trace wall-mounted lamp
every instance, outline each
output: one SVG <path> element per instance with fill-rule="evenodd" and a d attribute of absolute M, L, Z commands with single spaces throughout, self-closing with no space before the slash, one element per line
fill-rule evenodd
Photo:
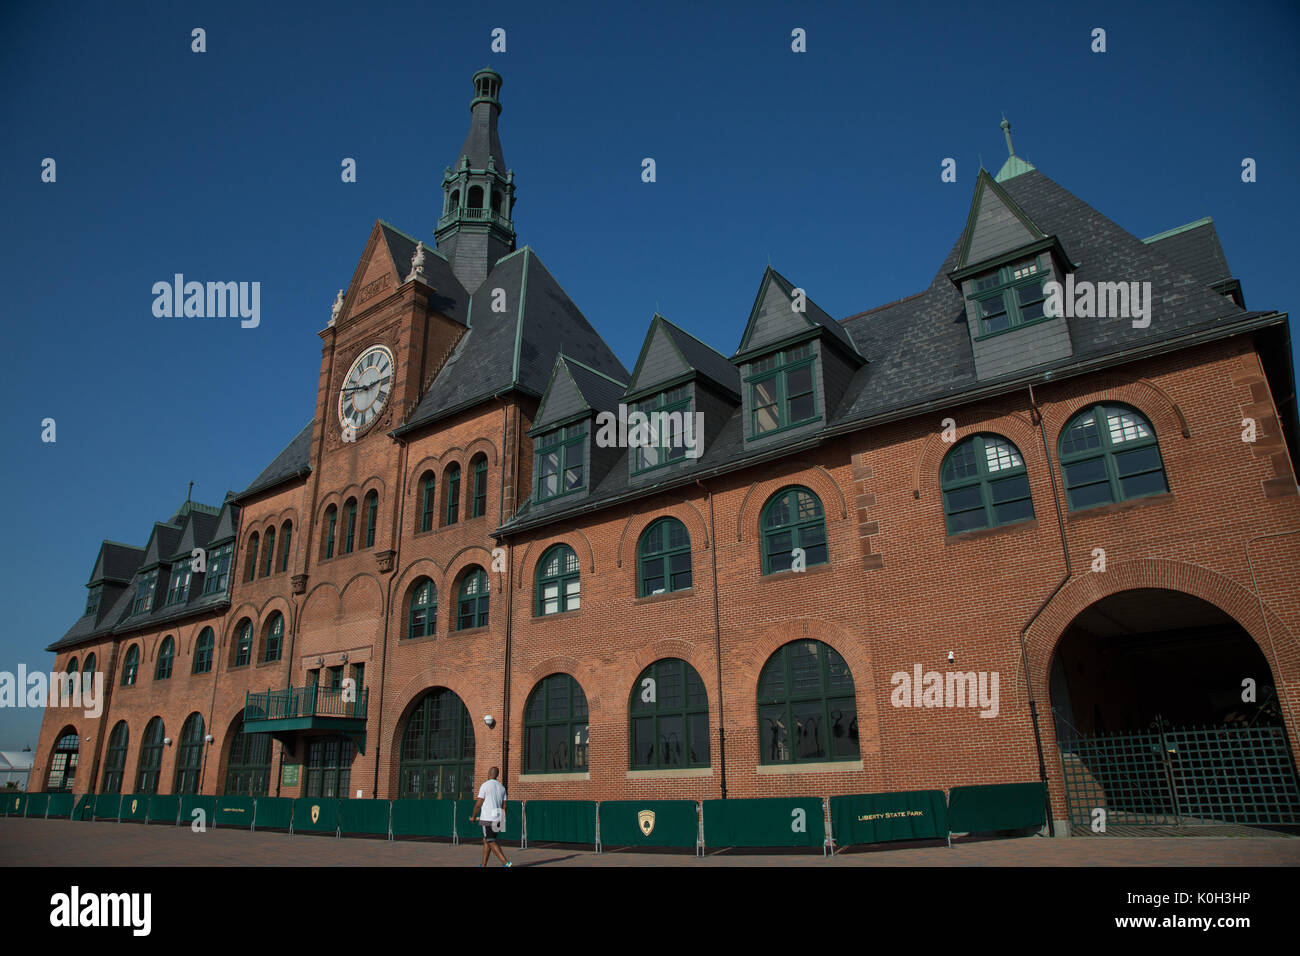
<path fill-rule="evenodd" d="M 324 660 L 322 656 L 318 656 L 315 662 L 318 667 L 323 666 Z"/>
<path fill-rule="evenodd" d="M 214 736 L 210 734 L 206 734 L 204 739 L 206 743 L 211 744 L 214 742 Z"/>
<path fill-rule="evenodd" d="M 163 742 L 165 746 L 172 746 L 172 739 L 169 737 L 165 737 Z"/>
<path fill-rule="evenodd" d="M 341 662 L 346 664 L 348 661 L 348 656 L 346 652 L 344 652 L 341 657 Z"/>

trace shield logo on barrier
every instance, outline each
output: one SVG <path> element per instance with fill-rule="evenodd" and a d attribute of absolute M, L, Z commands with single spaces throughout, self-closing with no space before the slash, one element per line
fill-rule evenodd
<path fill-rule="evenodd" d="M 317 823 L 320 815 L 320 809 L 319 805 L 312 805 L 310 814 L 312 823 Z"/>
<path fill-rule="evenodd" d="M 133 799 L 131 806 L 131 814 L 133 815 L 137 812 L 138 800 Z"/>
<path fill-rule="evenodd" d="M 638 811 L 638 819 L 639 827 L 644 836 L 649 836 L 654 828 L 656 815 L 654 811 L 646 810 Z"/>
<path fill-rule="evenodd" d="M 15 810 L 19 808 L 20 802 L 20 798 L 15 798 L 14 808 Z"/>

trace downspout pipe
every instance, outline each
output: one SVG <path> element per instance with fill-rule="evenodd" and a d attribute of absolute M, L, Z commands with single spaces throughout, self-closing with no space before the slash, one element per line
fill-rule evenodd
<path fill-rule="evenodd" d="M 717 561 L 717 539 L 715 531 L 713 495 L 697 477 L 696 484 L 708 496 L 709 512 L 709 525 L 715 639 L 715 658 L 718 701 L 719 729 L 719 748 L 721 799 L 727 799 L 726 759 L 725 750 L 725 709 L 723 699 L 723 682 L 721 660 L 720 614 L 719 609 Z"/>

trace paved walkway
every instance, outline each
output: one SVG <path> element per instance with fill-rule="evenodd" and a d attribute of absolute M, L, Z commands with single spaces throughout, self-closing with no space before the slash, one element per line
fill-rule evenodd
<path fill-rule="evenodd" d="M 478 866 L 482 843 L 455 846 L 445 843 L 381 840 L 225 830 L 195 833 L 188 827 L 46 820 L 0 819 L 0 866 Z M 1261 839 L 1201 836 L 1158 839 L 1109 836 L 1060 838 L 1031 837 L 941 845 L 854 849 L 827 860 L 818 852 L 791 853 L 711 851 L 701 860 L 688 852 L 610 851 L 598 855 L 589 849 L 535 845 L 526 850 L 505 846 L 506 855 L 520 866 L 975 866 L 1300 866 L 1300 838 Z"/>

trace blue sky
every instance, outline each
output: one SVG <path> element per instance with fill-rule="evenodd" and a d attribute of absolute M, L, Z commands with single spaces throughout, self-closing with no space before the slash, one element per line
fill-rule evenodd
<path fill-rule="evenodd" d="M 223 4 L 6 5 L 0 12 L 0 216 L 3 328 L 10 349 L 2 494 L 6 508 L 0 671 L 51 666 L 44 649 L 77 619 L 100 540 L 145 544 L 153 522 L 172 515 L 193 480 L 195 499 L 217 505 L 228 489 L 241 490 L 313 415 L 323 328 L 336 290 L 347 285 L 376 217 L 429 242 L 441 204 L 441 170 L 454 161 L 467 129 L 471 73 L 488 64 L 503 74 L 501 139 L 518 184 L 516 227 L 629 368 L 656 308 L 728 355 L 735 347 L 768 260 L 837 318 L 922 290 L 962 229 L 980 161 L 996 172 L 1006 155 L 999 119 L 1009 116 L 1018 154 L 1141 237 L 1211 215 L 1251 308 L 1293 308 L 1296 248 L 1300 14 L 1293 3 L 1056 5 L 727 3 L 596 4 Z M 243 330 L 236 319 L 155 319 L 151 286 L 179 272 L 196 279 L 261 281 L 261 326 Z M 36 744 L 40 713 L 0 709 L 0 750 Z M 942 158 L 957 159 L 957 184 L 940 182 Z M 357 159 L 358 182 L 340 182 L 342 158 Z M 1258 182 L 1241 183 L 1241 159 L 1257 160 Z M 1092 28 L 1107 30 L 1107 53 L 1090 52 Z M 191 53 L 190 30 L 206 29 L 207 53 Z M 57 160 L 57 183 L 40 182 L 43 158 Z M 657 183 L 640 181 L 642 158 L 656 159 Z M 790 51 L 793 28 L 807 30 L 807 53 Z M 40 442 L 43 418 L 57 420 L 57 442 Z M 506 53 L 489 51 L 494 27 L 506 29 Z"/>

